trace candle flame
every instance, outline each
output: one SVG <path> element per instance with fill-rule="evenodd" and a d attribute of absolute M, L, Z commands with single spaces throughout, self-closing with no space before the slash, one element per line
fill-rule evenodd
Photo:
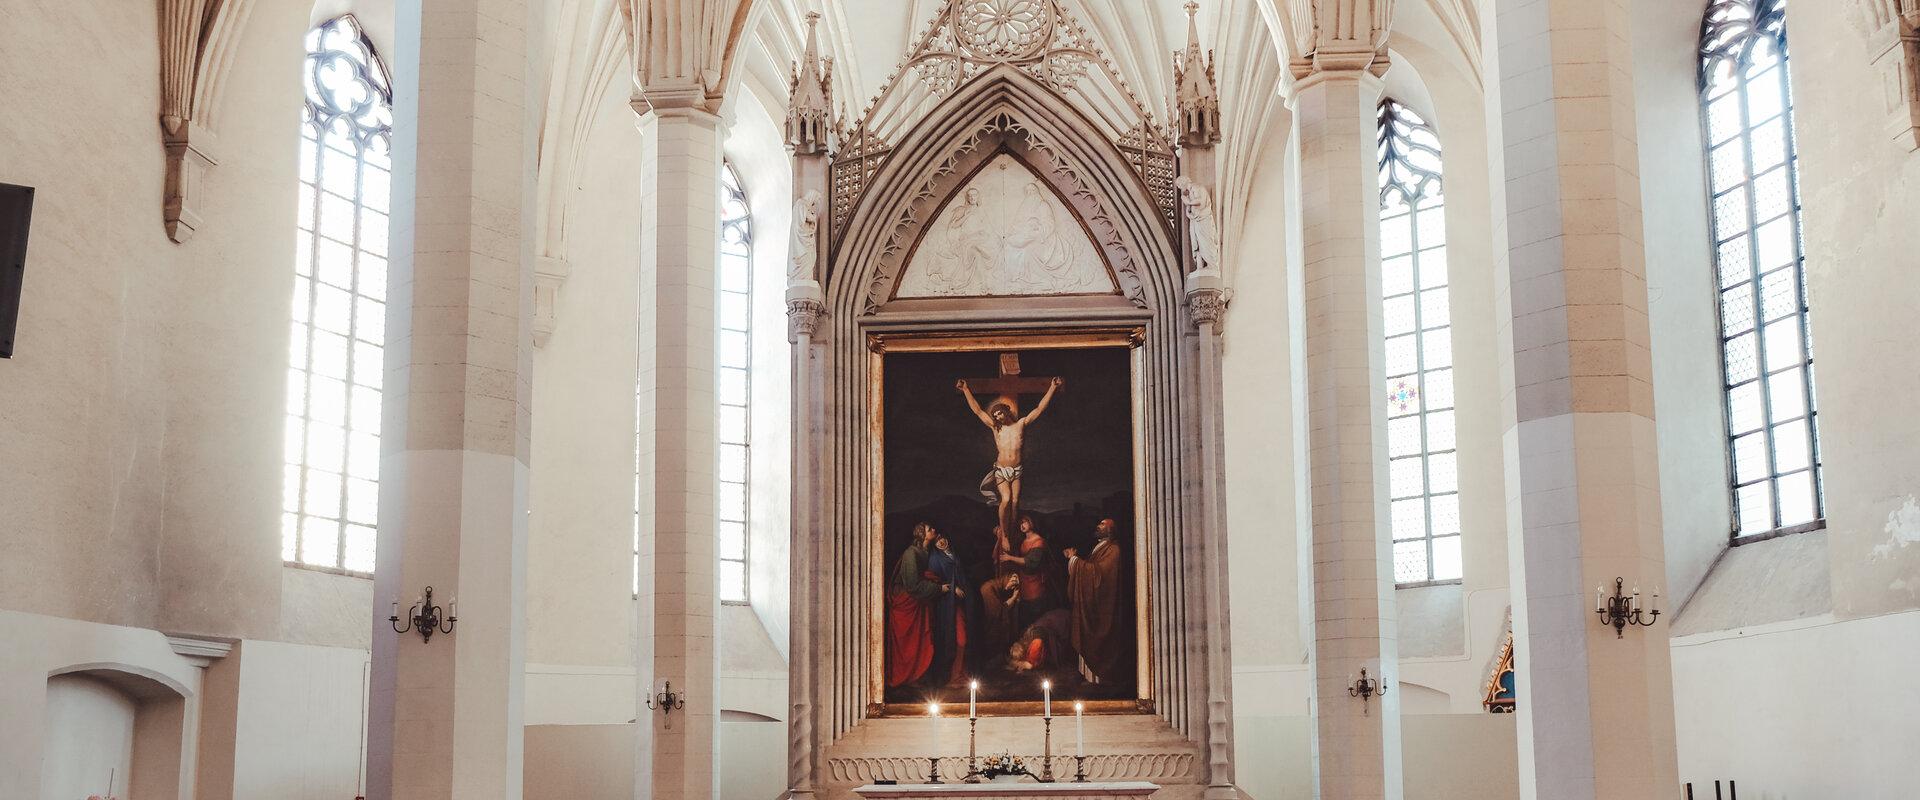
<path fill-rule="evenodd" d="M 929 703 L 928 706 L 929 714 L 936 717 L 940 715 L 940 705 L 937 703 Z"/>

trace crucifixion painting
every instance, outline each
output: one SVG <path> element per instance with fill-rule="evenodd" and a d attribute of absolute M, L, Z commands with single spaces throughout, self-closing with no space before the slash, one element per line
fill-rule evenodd
<path fill-rule="evenodd" d="M 886 348 L 881 362 L 882 561 L 883 701 L 921 708 L 928 699 L 962 697 L 970 681 L 979 680 L 981 702 L 1036 702 L 1042 679 L 1079 699 L 1132 701 L 1137 692 L 1134 557 L 1134 461 L 1131 347 L 1123 345 L 1019 349 L 1017 338 L 993 337 L 968 350 Z"/>
<path fill-rule="evenodd" d="M 1023 472 L 1022 452 L 1027 426 L 1042 415 L 1064 383 L 1064 378 L 1022 378 L 1018 352 L 1008 352 L 999 354 L 1000 373 L 997 377 L 984 379 L 959 379 L 955 385 L 976 417 L 991 431 L 997 452 L 995 462 L 979 483 L 979 490 L 989 500 L 997 503 L 1002 533 L 1015 531 Z M 1031 412 L 1022 417 L 1017 414 L 1018 395 L 1042 393 L 1041 399 Z M 997 396 L 984 411 L 976 396 L 976 391 Z"/>

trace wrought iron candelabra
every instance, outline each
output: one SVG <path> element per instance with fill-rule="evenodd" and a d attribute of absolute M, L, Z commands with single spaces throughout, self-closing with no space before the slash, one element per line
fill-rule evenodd
<path fill-rule="evenodd" d="M 392 613 L 389 618 L 390 624 L 396 633 L 404 634 L 411 630 L 416 631 L 423 637 L 423 642 L 428 641 L 435 631 L 449 635 L 453 632 L 457 618 L 457 597 L 450 603 L 443 622 L 441 608 L 433 604 L 433 588 L 427 585 L 421 598 L 410 606 L 404 624 L 399 612 L 397 601 L 392 604 Z"/>
<path fill-rule="evenodd" d="M 1359 676 L 1348 690 L 1350 696 L 1362 698 L 1364 715 L 1371 698 L 1376 695 L 1384 697 L 1388 691 L 1388 687 L 1384 682 L 1377 679 L 1369 678 L 1367 670 L 1362 668 Z"/>
<path fill-rule="evenodd" d="M 1638 587 L 1630 594 L 1624 593 L 1624 579 L 1616 577 L 1613 597 L 1606 597 L 1603 586 L 1596 589 L 1596 613 L 1600 616 L 1602 625 L 1615 628 L 1617 640 L 1624 637 L 1624 630 L 1629 624 L 1645 627 L 1654 625 L 1660 613 L 1658 608 L 1659 592 L 1657 586 L 1652 593 L 1652 608 L 1643 610 Z"/>

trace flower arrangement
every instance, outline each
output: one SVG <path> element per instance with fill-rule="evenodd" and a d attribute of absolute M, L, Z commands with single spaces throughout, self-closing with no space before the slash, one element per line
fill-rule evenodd
<path fill-rule="evenodd" d="M 986 759 L 981 775 L 984 779 L 991 780 L 1004 776 L 1013 777 L 1033 775 L 1019 757 L 1006 753 L 995 756 L 991 756 Z"/>

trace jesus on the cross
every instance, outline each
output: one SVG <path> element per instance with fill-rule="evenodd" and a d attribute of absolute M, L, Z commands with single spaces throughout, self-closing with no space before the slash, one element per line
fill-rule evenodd
<path fill-rule="evenodd" d="M 1003 395 L 986 410 L 981 407 L 968 380 L 958 380 L 955 385 L 976 417 L 992 431 L 997 451 L 996 461 L 980 482 L 980 492 L 990 500 L 997 500 L 1002 531 L 1015 531 L 1023 471 L 1022 454 L 1026 427 L 1046 410 L 1058 389 L 1064 385 L 1063 378 L 1039 379 L 1019 378 L 1018 353 L 1007 353 L 1001 355 L 1001 377 L 979 381 L 981 389 Z M 1043 397 L 1026 417 L 1017 417 L 1010 399 L 1021 393 L 1030 393 L 1041 386 L 1045 387 Z"/>

